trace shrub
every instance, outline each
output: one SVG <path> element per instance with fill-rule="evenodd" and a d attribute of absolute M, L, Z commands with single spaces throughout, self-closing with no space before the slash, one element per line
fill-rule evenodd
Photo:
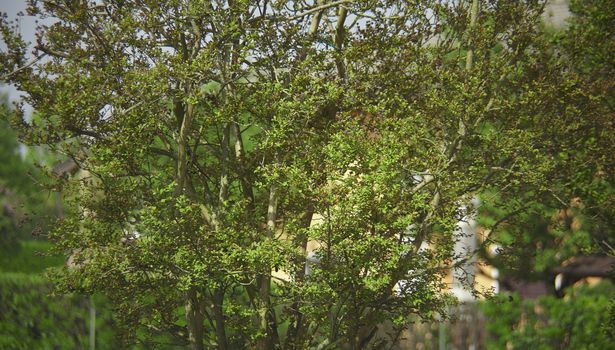
<path fill-rule="evenodd" d="M 489 336 L 487 343 L 487 349 L 504 349 L 511 345 L 515 349 L 595 349 L 600 350 L 615 349 L 615 345 L 608 335 L 609 308 L 611 301 L 615 296 L 615 287 L 612 283 L 604 281 L 594 287 L 582 286 L 568 289 L 566 297 L 562 299 L 551 296 L 544 296 L 534 300 L 521 300 L 518 294 L 501 294 L 482 304 L 482 308 L 488 320 L 487 325 Z"/>

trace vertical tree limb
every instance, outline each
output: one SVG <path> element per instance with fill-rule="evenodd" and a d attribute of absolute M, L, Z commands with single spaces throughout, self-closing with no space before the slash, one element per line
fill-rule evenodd
<path fill-rule="evenodd" d="M 186 293 L 186 301 L 185 308 L 189 342 L 192 350 L 204 350 L 203 337 L 204 334 L 203 329 L 203 315 L 200 310 L 200 303 L 196 287 L 192 286 Z"/>
<path fill-rule="evenodd" d="M 274 349 L 277 337 L 277 329 L 274 321 L 275 317 L 271 308 L 270 298 L 271 286 L 271 266 L 267 270 L 262 272 L 259 283 L 259 306 L 258 310 L 259 320 L 259 329 L 265 336 L 260 338 L 257 344 L 258 349 L 263 350 Z M 274 237 L 276 226 L 278 203 L 278 189 L 276 184 L 272 184 L 270 188 L 267 213 L 266 236 L 268 238 Z"/>
<path fill-rule="evenodd" d="M 337 51 L 336 60 L 336 65 L 339 77 L 342 81 L 346 81 L 346 69 L 344 59 L 342 53 L 343 46 L 346 35 L 345 23 L 347 16 L 347 8 L 343 5 L 338 6 L 338 16 L 337 20 L 335 33 L 334 38 L 335 46 Z"/>
<path fill-rule="evenodd" d="M 470 24 L 469 26 L 470 30 L 470 34 L 474 34 L 471 32 L 475 29 L 479 10 L 479 0 L 472 0 L 470 11 Z M 468 40 L 469 43 L 466 58 L 466 70 L 469 71 L 473 68 L 474 49 L 474 45 L 473 41 L 471 37 L 469 37 Z"/>
<path fill-rule="evenodd" d="M 215 324 L 215 331 L 218 348 L 220 350 L 228 350 L 228 345 L 225 326 L 224 312 L 223 308 L 224 298 L 224 290 L 222 286 L 218 286 L 214 292 L 213 299 L 213 309 Z"/>

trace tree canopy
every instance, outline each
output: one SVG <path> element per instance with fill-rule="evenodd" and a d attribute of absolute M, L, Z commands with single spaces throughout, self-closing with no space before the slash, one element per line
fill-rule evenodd
<path fill-rule="evenodd" d="M 568 26 L 562 30 L 543 34 L 550 44 L 548 50 L 557 57 L 556 69 L 565 70 L 564 76 L 568 78 L 574 77 L 576 83 L 584 87 L 586 95 L 600 104 L 607 133 L 594 133 L 586 126 L 570 124 L 568 141 L 556 140 L 556 142 L 572 142 L 560 149 L 558 157 L 562 160 L 559 177 L 551 180 L 548 191 L 543 198 L 528 198 L 526 194 L 494 200 L 494 206 L 487 202 L 482 208 L 481 222 L 487 227 L 496 225 L 497 229 L 490 238 L 501 245 L 500 256 L 489 260 L 505 274 L 530 279 L 548 279 L 554 277 L 553 269 L 572 257 L 582 254 L 614 254 L 615 238 L 613 234 L 615 215 L 613 177 L 613 157 L 609 152 L 613 148 L 612 129 L 615 103 L 615 66 L 611 52 L 615 49 L 614 31 L 615 9 L 610 1 L 596 0 L 592 1 L 570 1 L 572 17 L 568 19 Z M 579 111 L 584 112 L 587 107 L 581 105 Z"/>
<path fill-rule="evenodd" d="M 536 203 L 560 207 L 576 196 L 577 184 L 598 178 L 613 184 L 613 139 L 612 79 L 591 80 L 561 58 L 577 59 L 545 36 L 540 22 L 544 1 L 353 0 L 271 1 L 31 1 L 28 13 L 54 21 L 41 27 L 32 51 L 5 17 L 0 28 L 8 48 L 1 56 L 0 75 L 26 93 L 25 101 L 34 107 L 37 116 L 28 122 L 17 112 L 14 122 L 26 143 L 46 145 L 76 162 L 82 175 L 56 179 L 72 207 L 51 234 L 58 246 L 73 262 L 53 277 L 64 291 L 103 292 L 114 303 L 125 330 L 126 340 L 166 333 L 194 348 L 373 348 L 391 342 L 410 314 L 431 319 L 452 301 L 442 277 L 457 259 L 453 250 L 458 222 L 477 210 L 469 203 L 478 196 L 497 216 L 490 225 L 495 230 Z M 310 253 L 313 259 L 306 274 L 306 258 Z M 288 278 L 279 278 L 275 271 L 285 271 Z"/>

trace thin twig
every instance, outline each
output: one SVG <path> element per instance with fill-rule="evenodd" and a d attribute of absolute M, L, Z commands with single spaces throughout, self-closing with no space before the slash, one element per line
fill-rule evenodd
<path fill-rule="evenodd" d="M 25 65 L 18 68 L 9 73 L 8 73 L 0 78 L 0 81 L 4 81 L 15 74 L 19 73 L 19 72 L 28 68 L 32 66 L 45 56 L 48 54 L 44 53 L 36 57 L 27 63 Z"/>

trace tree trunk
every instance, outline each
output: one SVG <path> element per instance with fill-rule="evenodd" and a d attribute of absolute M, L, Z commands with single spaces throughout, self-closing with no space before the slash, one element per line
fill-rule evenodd
<path fill-rule="evenodd" d="M 225 324 L 223 308 L 224 296 L 224 290 L 219 286 L 214 293 L 213 304 L 213 308 L 215 324 L 215 332 L 219 350 L 227 350 L 228 346 L 227 339 L 225 331 Z"/>
<path fill-rule="evenodd" d="M 475 28 L 479 10 L 479 0 L 473 0 L 471 5 L 470 12 L 470 23 L 469 27 L 471 31 Z M 473 68 L 474 49 L 474 45 L 471 38 L 469 38 L 469 43 L 467 52 L 466 63 L 466 70 L 469 71 Z"/>
<path fill-rule="evenodd" d="M 300 305 L 300 300 L 298 296 L 295 296 L 291 308 L 292 312 L 290 318 L 284 345 L 284 349 L 289 350 L 301 349 L 304 341 L 306 326 L 305 328 L 303 314 L 299 311 Z M 306 261 L 308 237 L 307 234 L 302 234 L 297 240 L 296 244 L 300 251 L 294 267 L 294 276 L 296 284 L 302 285 L 305 278 Z M 309 228 L 311 223 L 314 211 L 313 207 L 311 204 L 302 218 L 301 227 L 305 229 Z"/>
<path fill-rule="evenodd" d="M 277 337 L 277 330 L 273 313 L 270 303 L 271 275 L 271 266 L 268 271 L 264 271 L 262 275 L 259 279 L 259 304 L 258 309 L 259 325 L 259 329 L 263 336 L 257 341 L 257 349 L 262 350 L 269 350 L 274 349 Z M 274 183 L 270 188 L 270 192 L 267 215 L 267 237 L 273 237 L 275 230 L 275 222 L 277 218 L 278 192 L 277 187 Z"/>
<path fill-rule="evenodd" d="M 203 329 L 203 315 L 200 309 L 200 304 L 197 291 L 195 287 L 191 287 L 187 293 L 185 309 L 186 313 L 186 320 L 188 332 L 189 343 L 192 350 L 204 350 L 203 338 L 204 334 Z"/>

